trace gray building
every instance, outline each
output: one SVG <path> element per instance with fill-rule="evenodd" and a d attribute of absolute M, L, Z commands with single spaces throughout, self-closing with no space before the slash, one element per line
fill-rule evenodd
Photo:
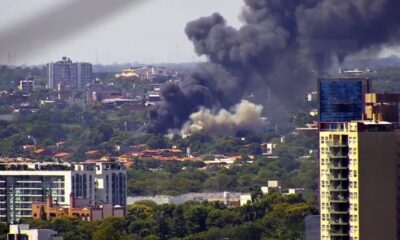
<path fill-rule="evenodd" d="M 48 87 L 51 89 L 57 89 L 58 84 L 63 83 L 70 86 L 72 88 L 77 88 L 79 89 L 92 82 L 92 66 L 90 63 L 78 62 L 72 62 L 70 58 L 63 57 L 61 61 L 54 62 L 48 64 L 48 68 L 49 78 Z"/>

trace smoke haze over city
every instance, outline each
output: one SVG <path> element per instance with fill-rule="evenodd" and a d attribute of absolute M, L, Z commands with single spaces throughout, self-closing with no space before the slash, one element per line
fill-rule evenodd
<path fill-rule="evenodd" d="M 229 26 L 222 15 L 217 13 L 188 23 L 186 27 L 186 34 L 193 43 L 196 53 L 200 56 L 206 56 L 209 61 L 193 71 L 188 80 L 178 85 L 172 84 L 162 89 L 163 103 L 150 114 L 151 121 L 148 126 L 150 132 L 164 132 L 170 128 L 180 128 L 192 113 L 202 106 L 214 109 L 228 108 L 259 87 L 266 85 L 283 103 L 293 101 L 293 97 L 305 90 L 313 78 L 313 73 L 320 74 L 328 68 L 333 61 L 343 62 L 346 56 L 363 51 L 372 51 L 377 52 L 384 46 L 396 45 L 400 32 L 398 27 L 400 20 L 398 13 L 400 2 L 387 0 L 373 1 L 364 0 L 350 1 L 302 0 L 287 2 L 271 0 L 245 0 L 246 5 L 241 14 L 244 25 L 238 29 Z"/>

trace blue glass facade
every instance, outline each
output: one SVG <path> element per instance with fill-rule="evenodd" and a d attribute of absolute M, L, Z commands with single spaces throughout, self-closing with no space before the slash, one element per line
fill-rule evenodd
<path fill-rule="evenodd" d="M 364 95 L 369 92 L 370 85 L 368 79 L 362 78 L 335 78 L 331 79 L 320 79 L 319 84 L 320 122 L 345 122 L 355 120 L 361 120 L 364 110 Z"/>

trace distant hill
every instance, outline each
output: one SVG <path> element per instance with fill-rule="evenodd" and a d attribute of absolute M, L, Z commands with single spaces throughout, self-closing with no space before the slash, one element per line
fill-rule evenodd
<path fill-rule="evenodd" d="M 344 63 L 344 68 L 359 68 L 363 69 L 368 68 L 375 69 L 385 67 L 400 67 L 400 57 L 396 56 L 397 55 L 393 55 L 385 58 L 375 58 L 355 59 L 347 59 Z"/>

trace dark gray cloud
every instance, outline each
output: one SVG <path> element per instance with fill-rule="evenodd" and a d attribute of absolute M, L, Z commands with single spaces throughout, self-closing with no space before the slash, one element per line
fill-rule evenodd
<path fill-rule="evenodd" d="M 238 29 L 227 26 L 223 17 L 217 13 L 188 23 L 185 30 L 188 38 L 193 42 L 196 54 L 208 57 L 209 63 L 199 67 L 193 72 L 187 82 L 164 89 L 163 96 L 169 96 L 169 89 L 180 93 L 176 97 L 166 98 L 163 104 L 152 112 L 148 126 L 149 131 L 165 131 L 171 128 L 180 128 L 190 115 L 203 106 L 217 109 L 230 107 L 240 101 L 246 94 L 266 85 L 281 102 L 289 103 L 306 88 L 315 76 L 311 72 L 319 72 L 331 64 L 332 56 L 342 62 L 347 55 L 370 48 L 378 48 L 384 45 L 397 44 L 400 36 L 400 0 L 293 0 L 289 1 L 275 0 L 245 0 L 246 6 L 241 14 L 245 25 Z M 175 109 L 180 109 L 178 116 Z"/>

